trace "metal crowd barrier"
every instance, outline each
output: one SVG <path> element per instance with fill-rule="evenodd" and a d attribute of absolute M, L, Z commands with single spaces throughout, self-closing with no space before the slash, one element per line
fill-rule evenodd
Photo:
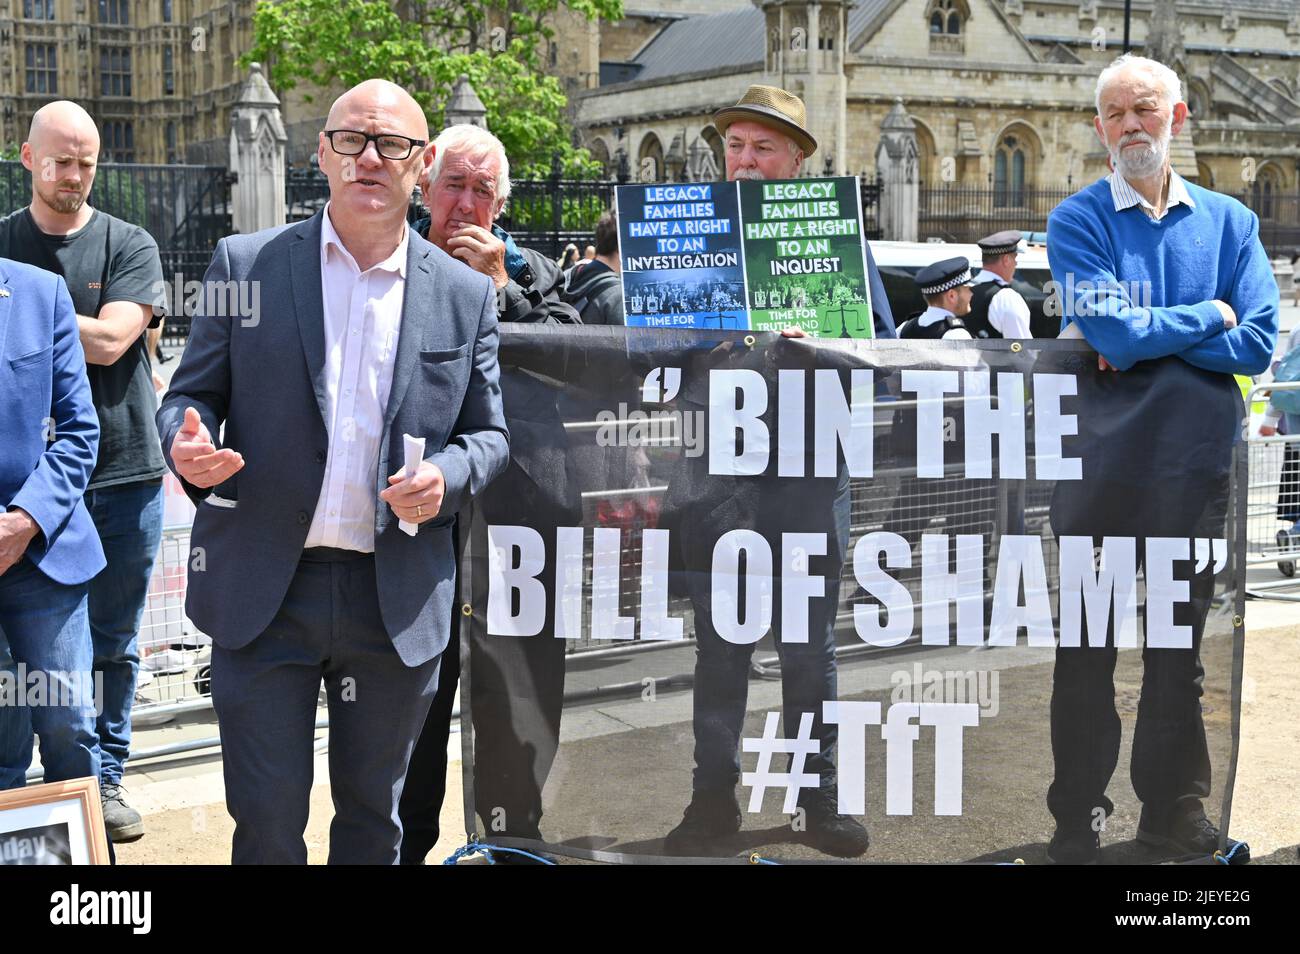
<path fill-rule="evenodd" d="M 1246 531 L 1247 539 L 1247 568 L 1275 568 L 1277 578 L 1249 581 L 1245 590 L 1249 596 L 1300 601 L 1300 578 L 1295 571 L 1300 559 L 1300 531 L 1300 526 L 1282 517 L 1283 512 L 1300 513 L 1300 434 L 1263 437 L 1257 434 L 1248 434 L 1248 493 Z M 1261 384 L 1251 389 L 1247 406 L 1274 391 L 1300 391 L 1300 382 Z M 1283 500 L 1283 489 L 1290 491 Z"/>
<path fill-rule="evenodd" d="M 137 642 L 140 664 L 132 721 L 139 725 L 183 712 L 209 708 L 211 704 L 209 691 L 210 639 L 197 631 L 184 612 L 187 571 L 190 558 L 190 527 L 174 526 L 165 530 L 153 573 Z"/>

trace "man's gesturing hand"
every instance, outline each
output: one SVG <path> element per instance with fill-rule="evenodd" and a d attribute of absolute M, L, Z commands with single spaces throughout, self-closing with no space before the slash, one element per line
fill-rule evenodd
<path fill-rule="evenodd" d="M 176 472 L 185 480 L 196 487 L 205 488 L 216 486 L 229 478 L 244 466 L 244 460 L 238 452 L 228 449 L 217 450 L 208 430 L 193 407 L 187 407 L 183 424 L 173 440 L 171 453 Z"/>
<path fill-rule="evenodd" d="M 413 477 L 407 478 L 404 468 L 388 477 L 389 487 L 380 493 L 380 497 L 388 504 L 399 519 L 416 525 L 436 518 L 441 508 L 445 491 L 444 477 L 439 467 L 426 460 L 421 462 L 420 468 Z"/>

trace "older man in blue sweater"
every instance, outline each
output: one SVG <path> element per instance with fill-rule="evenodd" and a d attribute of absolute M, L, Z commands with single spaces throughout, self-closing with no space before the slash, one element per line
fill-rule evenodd
<path fill-rule="evenodd" d="M 1110 154 L 1113 173 L 1060 204 L 1048 219 L 1048 255 L 1063 307 L 1063 337 L 1082 336 L 1099 352 L 1099 368 L 1123 373 L 1080 380 L 1080 405 L 1087 407 L 1089 390 L 1122 392 L 1133 413 L 1095 421 L 1081 414 L 1078 449 L 1084 461 L 1084 481 L 1058 485 L 1051 509 L 1057 535 L 1130 536 L 1138 539 L 1140 559 L 1145 537 L 1223 537 L 1233 440 L 1243 413 L 1232 373 L 1255 374 L 1269 366 L 1277 333 L 1279 293 L 1258 234 L 1258 218 L 1236 200 L 1186 182 L 1171 169 L 1169 147 L 1188 117 L 1176 73 L 1156 61 L 1126 54 L 1102 71 L 1097 84 L 1095 130 Z M 1133 745 L 1131 777 L 1142 808 L 1137 840 L 1186 853 L 1211 854 L 1223 841 L 1201 805 L 1210 792 L 1210 761 L 1202 719 L 1200 642 L 1214 590 L 1214 572 L 1175 561 L 1175 580 L 1187 580 L 1188 600 L 1175 604 L 1173 622 L 1192 631 L 1191 649 L 1145 647 L 1143 683 Z M 1111 627 L 1103 647 L 1058 648 L 1051 711 L 1055 776 L 1047 797 L 1057 827 L 1047 853 L 1055 863 L 1091 863 L 1099 852 L 1098 819 L 1114 809 L 1105 792 L 1118 760 L 1121 725 L 1114 706 L 1115 638 Z"/>

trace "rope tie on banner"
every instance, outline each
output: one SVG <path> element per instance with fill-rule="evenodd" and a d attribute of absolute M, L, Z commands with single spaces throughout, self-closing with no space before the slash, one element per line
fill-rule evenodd
<path fill-rule="evenodd" d="M 748 858 L 749 863 L 753 865 L 766 865 L 779 866 L 781 863 L 768 859 L 764 858 L 757 852 L 753 852 Z"/>
<path fill-rule="evenodd" d="M 441 864 L 446 865 L 455 865 L 462 858 L 477 854 L 484 855 L 490 865 L 498 864 L 492 855 L 496 852 L 514 854 L 528 858 L 539 864 L 550 866 L 557 866 L 556 862 L 524 850 L 496 845 L 489 845 L 476 841 L 472 841 L 458 849 Z"/>

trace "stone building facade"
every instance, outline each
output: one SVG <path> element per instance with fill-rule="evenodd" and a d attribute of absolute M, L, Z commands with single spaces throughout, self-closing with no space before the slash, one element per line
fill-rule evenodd
<path fill-rule="evenodd" d="M 699 177 L 721 168 L 721 145 L 709 117 L 754 82 L 776 82 L 804 96 L 821 149 L 806 171 L 874 174 L 881 125 L 899 97 L 916 130 L 921 179 L 927 184 L 1004 185 L 1007 189 L 1074 185 L 1103 174 L 1106 158 L 1090 129 L 1096 73 L 1123 48 L 1123 0 L 625 0 L 625 18 L 617 23 L 592 23 L 562 8 L 552 19 L 556 39 L 543 52 L 547 68 L 565 84 L 580 139 L 613 171 L 621 154 L 635 178 Z M 35 109 L 54 98 L 77 99 L 102 123 L 105 158 L 143 162 L 225 163 L 232 109 L 247 74 L 234 61 L 251 46 L 254 0 L 0 0 L 0 146 L 21 143 Z M 1255 187 L 1293 195 L 1300 187 L 1300 0 L 1133 0 L 1133 49 L 1154 52 L 1177 67 L 1194 117 L 1175 152 L 1180 171 L 1226 192 Z M 333 92 L 297 89 L 280 95 L 290 162 L 305 162 Z"/>
<path fill-rule="evenodd" d="M 251 46 L 254 0 L 0 0 L 0 145 L 13 146 L 24 140 L 33 114 L 41 105 L 55 99 L 72 99 L 82 104 L 100 124 L 104 159 L 148 163 L 193 162 L 225 164 L 233 108 L 248 72 L 237 67 L 236 60 Z M 280 97 L 289 124 L 308 120 L 314 142 L 319 106 L 307 103 L 297 90 Z"/>
<path fill-rule="evenodd" d="M 637 178 L 665 178 L 682 168 L 682 153 L 706 145 L 721 162 L 721 144 L 709 121 L 714 110 L 737 99 L 749 83 L 770 82 L 803 95 L 821 148 L 805 172 L 873 174 L 881 125 L 899 97 L 915 125 L 921 178 L 926 186 L 948 183 L 1009 189 L 1077 186 L 1105 174 L 1108 159 L 1092 130 L 1096 76 L 1123 48 L 1123 1 L 1119 0 L 754 0 L 711 15 L 683 17 L 665 25 L 629 58 L 621 47 L 621 80 L 581 94 L 575 112 L 584 142 L 612 167 L 622 153 Z M 1131 48 L 1171 63 L 1181 75 L 1193 118 L 1174 148 L 1180 173 L 1226 192 L 1251 188 L 1294 194 L 1300 187 L 1300 3 L 1295 0 L 1133 0 Z"/>

